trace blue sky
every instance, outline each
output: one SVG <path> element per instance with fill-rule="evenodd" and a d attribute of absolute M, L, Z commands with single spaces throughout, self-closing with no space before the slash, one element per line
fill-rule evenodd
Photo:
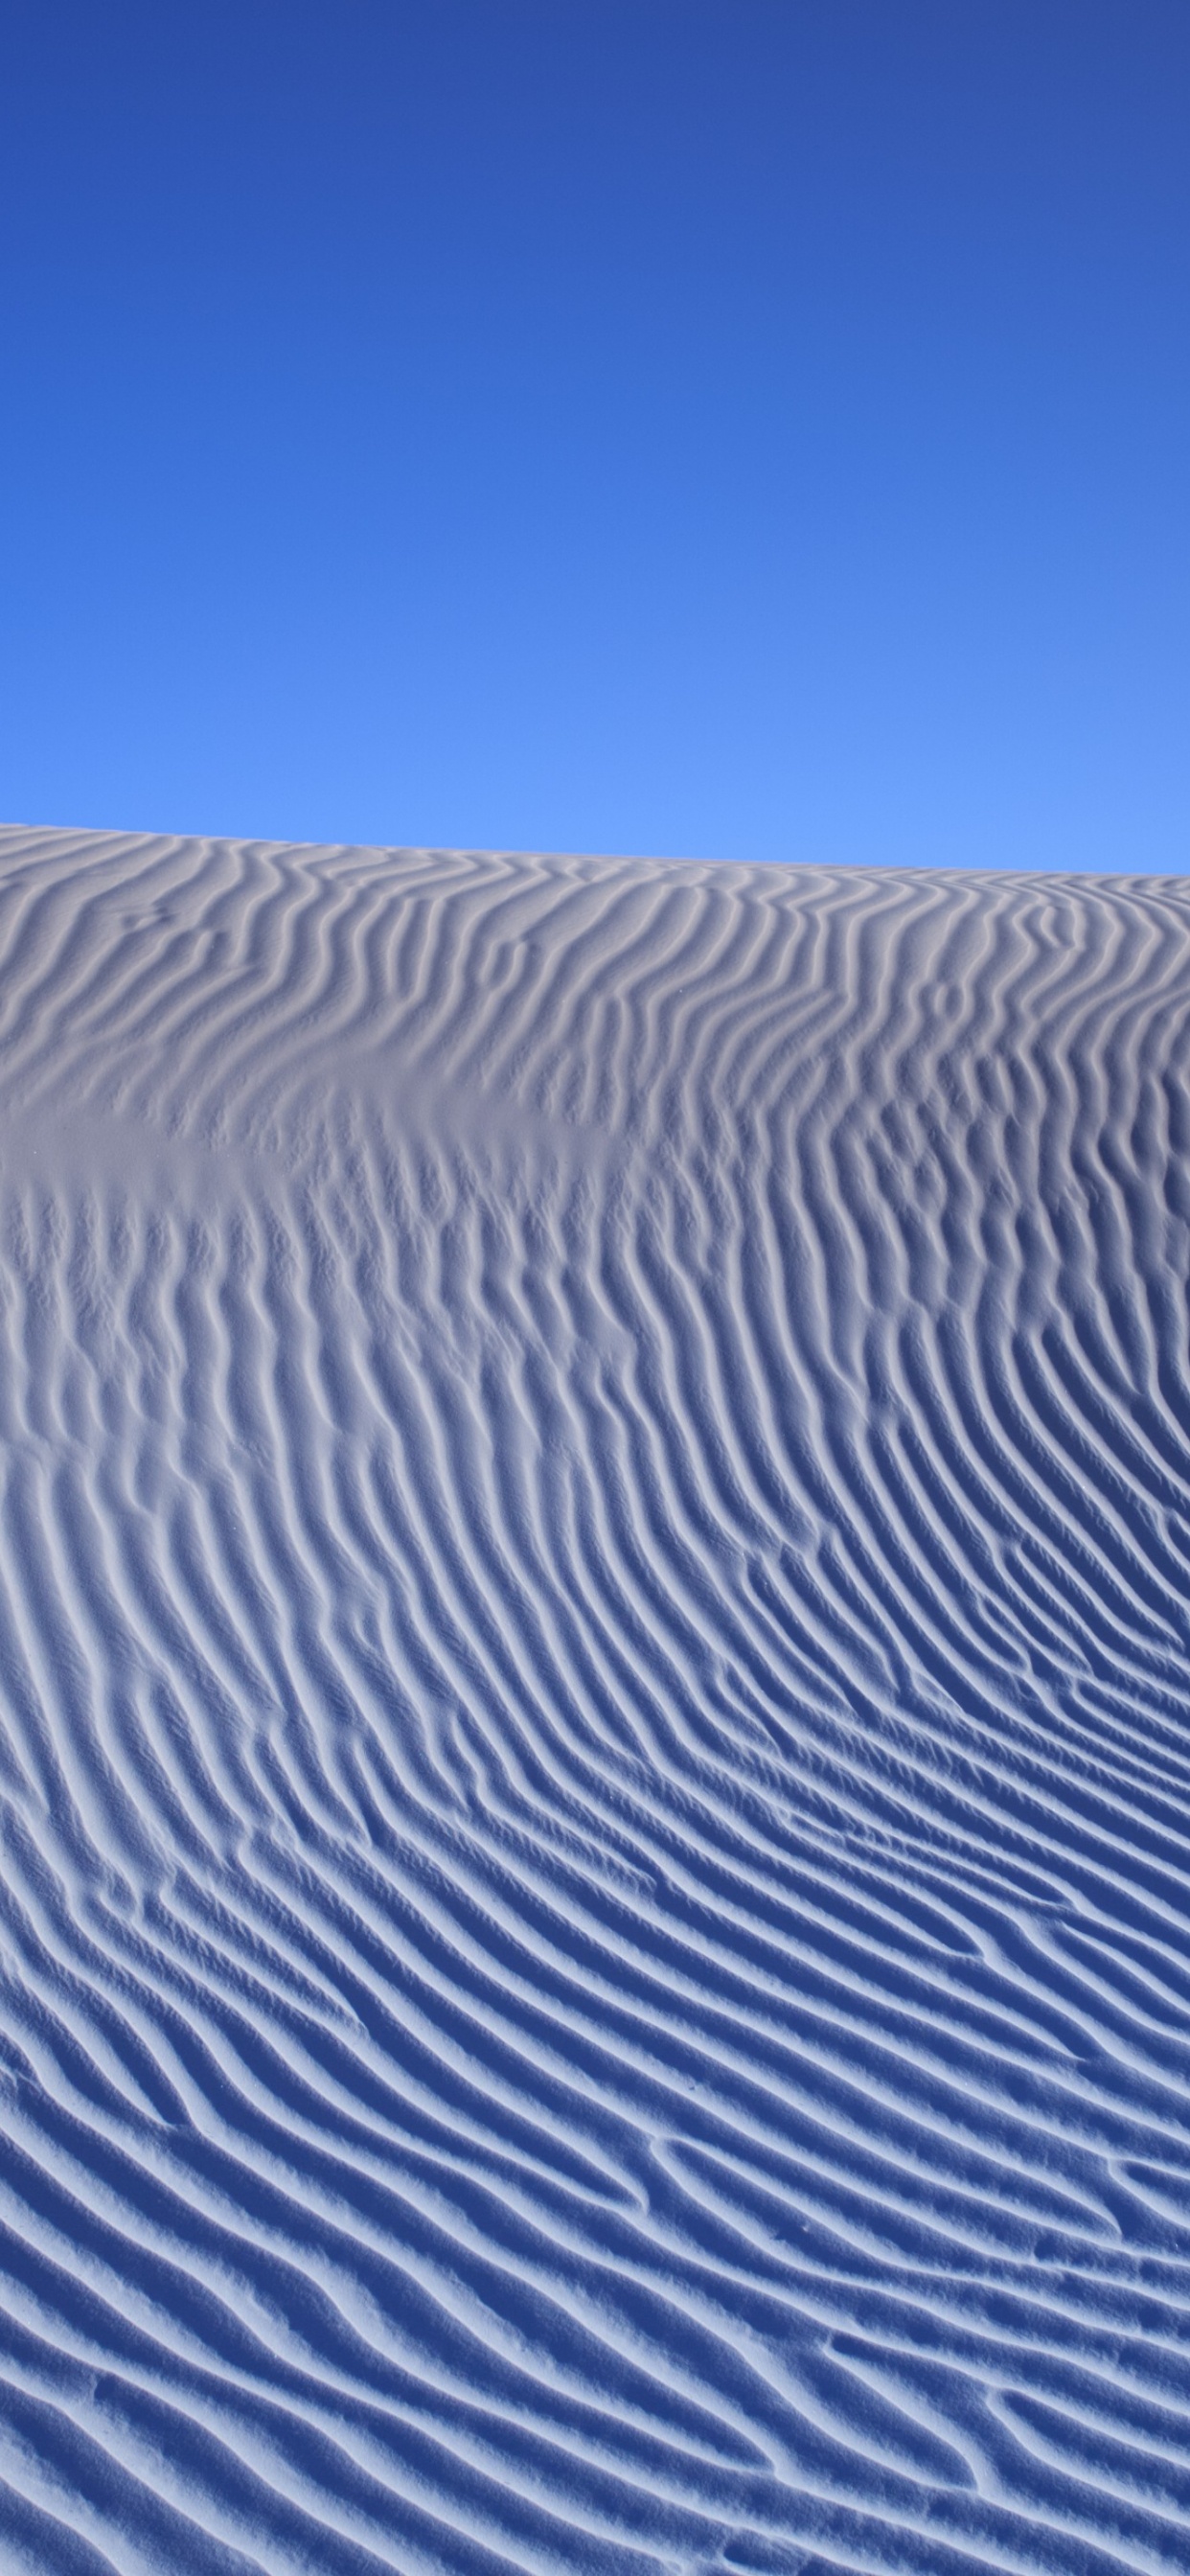
<path fill-rule="evenodd" d="M 1190 870 L 1190 8 L 1177 0 L 387 0 L 0 0 L 0 814 L 17 821 L 252 835 L 934 865 Z"/>

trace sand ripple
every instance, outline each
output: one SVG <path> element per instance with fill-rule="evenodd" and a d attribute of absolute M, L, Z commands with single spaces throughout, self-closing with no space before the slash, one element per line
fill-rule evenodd
<path fill-rule="evenodd" d="M 8 835 L 0 840 L 0 2521 L 5 2568 L 75 2576 L 767 2571 L 1084 2576 L 1185 2567 L 1190 2468 L 1190 882 L 834 873 Z"/>

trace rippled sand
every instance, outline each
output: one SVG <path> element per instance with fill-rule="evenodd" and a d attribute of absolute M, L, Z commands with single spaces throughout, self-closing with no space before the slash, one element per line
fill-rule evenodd
<path fill-rule="evenodd" d="M 1185 2569 L 1190 2482 L 1190 881 L 911 875 L 277 848 L 9 832 L 0 852 L 0 2564 L 29 2576 L 374 2576 L 858 2571 L 863 2576 Z"/>

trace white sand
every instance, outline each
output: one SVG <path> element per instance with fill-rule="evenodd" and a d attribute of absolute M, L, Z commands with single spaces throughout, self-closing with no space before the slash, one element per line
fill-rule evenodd
<path fill-rule="evenodd" d="M 200 845 L 10 832 L 0 858 L 0 2565 L 44 2575 L 707 2570 L 1113 2572 L 1184 2568 L 1190 2487 L 1190 883 L 889 875 Z"/>

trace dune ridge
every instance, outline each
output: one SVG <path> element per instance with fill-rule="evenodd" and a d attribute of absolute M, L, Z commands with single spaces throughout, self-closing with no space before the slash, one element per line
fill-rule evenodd
<path fill-rule="evenodd" d="M 1190 881 L 989 877 L 274 847 L 9 831 L 0 835 L 0 2530 L 13 2567 L 87 2575 L 589 2570 L 604 2576 L 1180 2569 L 1190 2491 Z"/>

